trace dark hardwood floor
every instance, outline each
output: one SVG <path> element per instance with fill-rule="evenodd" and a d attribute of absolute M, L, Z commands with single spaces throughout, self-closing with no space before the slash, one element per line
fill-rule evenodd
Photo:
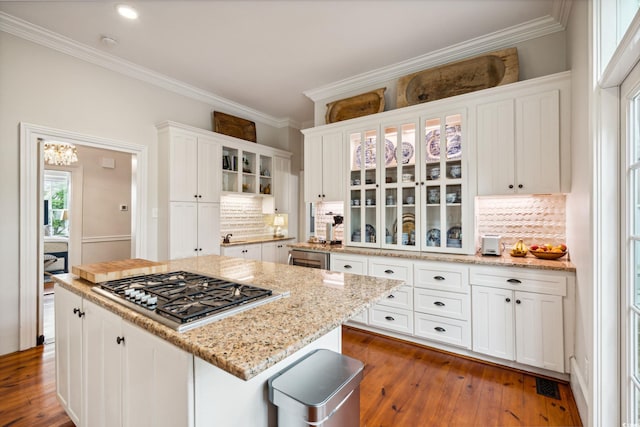
<path fill-rule="evenodd" d="M 480 427 L 501 426 L 582 426 L 569 385 L 559 383 L 560 400 L 536 394 L 536 377 L 516 371 L 459 357 L 351 328 L 343 327 L 343 353 L 363 361 L 365 365 L 364 378 L 361 384 L 361 427 L 476 426 Z"/>
<path fill-rule="evenodd" d="M 542 396 L 536 393 L 535 377 L 514 371 L 473 361 L 345 327 L 343 331 L 343 353 L 365 362 L 365 375 L 361 387 L 361 427 L 514 426 L 582 426 L 568 385 L 560 384 L 560 400 Z M 55 367 L 54 344 L 48 344 L 32 349 L 0 357 L 0 426 L 5 427 L 74 427 L 57 401 L 55 391 Z"/>

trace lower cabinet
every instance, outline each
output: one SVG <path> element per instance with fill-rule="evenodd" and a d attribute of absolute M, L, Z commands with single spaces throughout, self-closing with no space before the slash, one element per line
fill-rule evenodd
<path fill-rule="evenodd" d="M 237 245 L 229 246 L 225 246 L 221 247 L 221 255 L 225 256 L 241 258 L 248 260 L 251 259 L 261 261 L 262 259 L 262 253 L 261 244 L 258 243 L 254 244 Z"/>
<path fill-rule="evenodd" d="M 335 271 L 406 280 L 406 284 L 367 310 L 349 319 L 351 324 L 358 325 L 400 338 L 399 334 L 410 336 L 412 341 L 435 345 L 442 344 L 448 350 L 482 358 L 496 362 L 500 359 L 511 362 L 565 374 L 573 348 L 573 289 L 575 285 L 575 275 L 567 272 L 434 261 L 400 259 L 393 257 L 367 257 L 361 254 L 331 254 L 331 268 Z"/>
<path fill-rule="evenodd" d="M 190 426 L 194 426 L 193 369 L 193 356 L 187 353 L 100 307 L 57 285 L 56 290 L 56 341 L 63 345 L 56 344 L 57 392 L 61 403 L 76 426 Z"/>
<path fill-rule="evenodd" d="M 279 241 L 275 242 L 265 242 L 261 244 L 261 260 L 265 262 L 271 262 L 283 264 L 288 264 L 288 255 L 289 251 L 286 243 Z"/>
<path fill-rule="evenodd" d="M 169 207 L 169 259 L 176 259 L 204 255 L 219 254 L 220 228 L 220 203 L 170 202 Z"/>
<path fill-rule="evenodd" d="M 496 357 L 558 372 L 565 372 L 565 345 L 563 299 L 567 294 L 566 276 L 542 272 L 525 272 L 496 269 L 491 270 L 474 267 L 471 274 L 473 309 L 473 351 Z"/>

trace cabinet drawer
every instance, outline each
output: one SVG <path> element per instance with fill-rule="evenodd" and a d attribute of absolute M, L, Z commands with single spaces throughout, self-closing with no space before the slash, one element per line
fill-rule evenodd
<path fill-rule="evenodd" d="M 468 267 L 462 267 L 450 266 L 445 264 L 441 265 L 436 263 L 420 263 L 415 265 L 414 270 L 414 286 L 418 287 L 449 291 L 456 292 L 469 293 Z"/>
<path fill-rule="evenodd" d="M 428 289 L 414 288 L 415 311 L 427 314 L 442 316 L 468 321 L 470 317 L 470 303 L 468 294 L 453 293 Z"/>
<path fill-rule="evenodd" d="M 501 268 L 482 266 L 473 266 L 470 271 L 470 282 L 474 285 L 513 290 L 518 291 L 523 291 L 562 296 L 566 296 L 567 280 L 567 273 L 561 272 L 540 271 L 527 270 L 520 268 Z"/>
<path fill-rule="evenodd" d="M 413 309 L 413 288 L 405 285 L 401 287 L 382 300 L 378 301 L 378 305 L 389 307 L 394 307 L 409 310 L 409 311 Z"/>
<path fill-rule="evenodd" d="M 359 257 L 336 255 L 331 255 L 331 269 L 335 271 L 355 274 L 366 275 L 367 273 L 367 259 L 363 257 Z"/>
<path fill-rule="evenodd" d="M 413 334 L 413 317 L 411 311 L 399 309 L 393 309 L 377 304 L 369 310 L 369 325 L 398 332 L 408 334 Z"/>
<path fill-rule="evenodd" d="M 469 348 L 471 343 L 470 334 L 470 326 L 469 322 L 420 313 L 415 313 L 415 334 L 416 336 L 453 345 Z"/>
<path fill-rule="evenodd" d="M 383 259 L 379 258 L 369 258 L 369 275 L 373 276 L 400 280 L 404 280 L 407 285 L 413 285 L 413 263 L 402 260 L 391 260 L 387 258 Z"/>

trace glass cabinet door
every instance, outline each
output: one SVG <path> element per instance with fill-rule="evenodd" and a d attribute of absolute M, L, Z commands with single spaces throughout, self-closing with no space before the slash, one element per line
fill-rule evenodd
<path fill-rule="evenodd" d="M 259 158 L 259 194 L 272 195 L 272 158 L 264 155 L 260 155 Z"/>
<path fill-rule="evenodd" d="M 350 162 L 349 187 L 349 208 L 348 223 L 349 229 L 347 238 L 349 242 L 362 246 L 379 246 L 379 239 L 377 227 L 378 221 L 377 208 L 378 204 L 378 189 L 376 159 L 378 137 L 378 133 L 375 129 L 349 133 Z"/>
<path fill-rule="evenodd" d="M 401 249 L 416 249 L 419 225 L 416 221 L 416 206 L 419 206 L 418 200 L 420 196 L 416 165 L 416 122 L 394 125 L 388 125 L 383 127 L 385 157 L 382 161 L 381 168 L 384 172 L 384 180 L 382 184 L 384 208 L 380 209 L 382 217 L 380 222 L 384 228 L 385 237 L 382 247 Z"/>
<path fill-rule="evenodd" d="M 467 171 L 463 171 L 463 119 L 462 114 L 453 114 L 440 117 L 428 118 L 424 120 L 425 143 L 424 162 L 423 172 L 425 177 L 422 195 L 422 218 L 421 223 L 425 225 L 425 239 L 422 246 L 423 250 L 440 251 L 446 248 L 454 252 L 458 249 L 463 247 L 463 205 L 464 195 L 463 174 Z"/>

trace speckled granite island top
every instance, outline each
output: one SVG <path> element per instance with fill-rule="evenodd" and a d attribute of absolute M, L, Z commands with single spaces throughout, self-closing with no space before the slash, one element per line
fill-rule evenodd
<path fill-rule="evenodd" d="M 94 285 L 71 274 L 54 275 L 53 279 L 63 287 L 121 316 L 131 322 L 218 367 L 244 380 L 248 380 L 334 329 L 353 316 L 403 285 L 402 281 L 339 273 L 322 270 L 212 255 L 169 262 L 169 271 L 186 270 L 253 284 L 278 292 L 291 292 L 288 296 L 185 332 L 179 333 L 98 294 L 90 290 Z"/>
<path fill-rule="evenodd" d="M 483 256 L 478 253 L 474 255 L 466 255 L 439 253 L 364 248 L 314 243 L 294 243 L 287 245 L 291 248 L 322 252 L 372 256 L 382 256 L 431 261 L 452 262 L 483 265 L 492 265 L 506 267 L 520 267 L 538 269 L 562 271 L 575 272 L 576 268 L 574 264 L 564 258 L 556 260 L 545 260 L 536 258 L 534 255 L 529 254 L 525 257 L 512 257 L 505 251 L 502 256 Z"/>

